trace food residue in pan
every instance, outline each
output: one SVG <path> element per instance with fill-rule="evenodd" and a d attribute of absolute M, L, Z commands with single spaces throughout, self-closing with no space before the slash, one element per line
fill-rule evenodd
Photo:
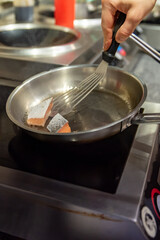
<path fill-rule="evenodd" d="M 32 107 L 28 110 L 27 116 L 27 120 L 26 121 L 29 126 L 43 127 L 46 130 L 53 133 L 70 133 L 71 131 L 68 120 L 58 113 L 49 121 L 49 124 L 47 123 L 50 116 L 52 107 L 54 103 L 53 102 L 53 98 L 49 98 Z"/>

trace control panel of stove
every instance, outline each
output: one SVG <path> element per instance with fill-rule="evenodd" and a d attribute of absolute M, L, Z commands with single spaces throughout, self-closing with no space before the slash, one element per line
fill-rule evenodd
<path fill-rule="evenodd" d="M 141 210 L 141 217 L 143 226 L 146 232 L 146 233 L 149 237 L 154 239 L 156 237 L 157 233 L 157 225 L 154 215 L 153 216 L 152 212 L 149 207 L 145 206 L 143 206 L 143 208 Z"/>
<path fill-rule="evenodd" d="M 153 188 L 151 194 L 151 198 L 153 207 L 157 217 L 158 217 L 159 220 L 160 218 L 160 190 L 156 189 L 158 188 Z"/>
<path fill-rule="evenodd" d="M 144 199 L 140 214 L 141 224 L 142 226 L 146 236 L 147 236 L 147 239 L 152 239 L 159 240 L 160 238 L 160 154 L 158 154 L 157 159 L 153 164 L 153 168 L 151 178 L 147 185 L 147 187 L 145 193 Z"/>

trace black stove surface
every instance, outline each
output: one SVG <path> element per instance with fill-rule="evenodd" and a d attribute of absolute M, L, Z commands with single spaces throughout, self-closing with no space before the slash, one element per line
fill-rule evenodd
<path fill-rule="evenodd" d="M 25 134 L 23 135 L 16 135 L 13 125 L 7 116 L 5 108 L 6 102 L 9 95 L 13 89 L 12 87 L 0 86 L 0 165 L 6 167 L 15 169 L 62 181 L 103 191 L 111 193 L 115 193 L 124 168 L 137 127 L 135 125 L 128 128 L 123 132 L 112 137 L 96 142 L 76 145 L 74 144 L 68 144 L 48 143 L 37 140 Z"/>

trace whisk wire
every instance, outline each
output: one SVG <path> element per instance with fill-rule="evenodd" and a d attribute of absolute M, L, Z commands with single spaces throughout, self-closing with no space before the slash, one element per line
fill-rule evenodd
<path fill-rule="evenodd" d="M 107 63 L 102 60 L 101 64 L 97 67 L 96 71 L 79 83 L 78 86 L 71 89 L 64 93 L 59 96 L 55 97 L 54 100 L 53 104 L 52 113 L 54 112 L 58 112 L 63 115 L 67 114 L 68 113 L 84 99 L 99 83 L 105 77 L 107 69 Z"/>

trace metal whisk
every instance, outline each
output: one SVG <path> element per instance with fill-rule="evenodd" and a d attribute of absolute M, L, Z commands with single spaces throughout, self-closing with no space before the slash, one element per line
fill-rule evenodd
<path fill-rule="evenodd" d="M 51 116 L 55 115 L 58 111 L 61 115 L 65 115 L 71 112 L 73 108 L 79 104 L 86 96 L 88 96 L 91 91 L 105 78 L 107 70 L 108 64 L 112 62 L 114 58 L 116 52 L 119 45 L 120 44 L 115 41 L 115 35 L 120 26 L 122 25 L 125 19 L 126 15 L 122 13 L 119 13 L 119 15 L 116 21 L 115 25 L 112 39 L 112 43 L 108 51 L 104 51 L 102 54 L 102 59 L 103 59 L 97 68 L 95 72 L 88 77 L 86 78 L 82 81 L 74 88 L 54 98 L 53 103 L 52 111 L 51 112 Z"/>
<path fill-rule="evenodd" d="M 100 65 L 97 68 L 95 72 L 88 77 L 86 78 L 82 81 L 74 88 L 69 90 L 63 94 L 60 95 L 54 98 L 54 104 L 53 106 L 51 115 L 53 115 L 57 112 L 61 114 L 61 115 L 65 115 L 67 114 L 76 106 L 98 85 L 101 80 L 103 80 L 106 75 L 107 70 L 105 61 L 102 61 Z"/>

